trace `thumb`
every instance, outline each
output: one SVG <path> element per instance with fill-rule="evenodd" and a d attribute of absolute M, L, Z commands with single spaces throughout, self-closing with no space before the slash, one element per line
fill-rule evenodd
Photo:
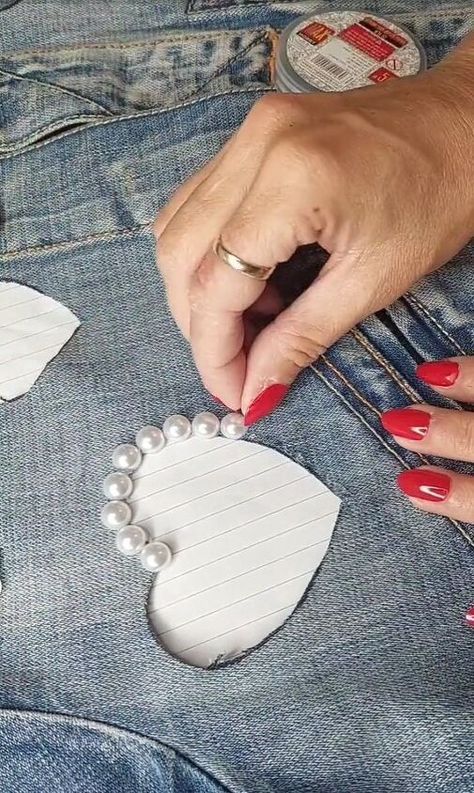
<path fill-rule="evenodd" d="M 259 334 L 249 352 L 241 407 L 245 417 L 245 424 L 249 426 L 272 412 L 285 397 L 291 385 L 300 372 L 316 360 L 327 348 L 368 315 L 389 302 L 398 295 L 388 295 L 386 282 L 382 287 L 380 262 L 384 260 L 378 251 L 370 256 L 364 254 L 362 267 L 360 252 L 356 255 L 333 253 L 317 279 L 298 299 Z"/>

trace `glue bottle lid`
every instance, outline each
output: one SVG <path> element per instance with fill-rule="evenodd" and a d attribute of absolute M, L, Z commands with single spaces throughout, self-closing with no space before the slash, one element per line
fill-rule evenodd
<path fill-rule="evenodd" d="M 347 10 L 327 13 L 313 13 L 297 19 L 284 30 L 280 39 L 275 68 L 275 87 L 282 92 L 303 93 L 318 91 L 343 91 L 371 85 L 419 73 L 426 68 L 426 55 L 420 42 L 404 27 L 390 20 L 373 15 L 368 12 Z"/>

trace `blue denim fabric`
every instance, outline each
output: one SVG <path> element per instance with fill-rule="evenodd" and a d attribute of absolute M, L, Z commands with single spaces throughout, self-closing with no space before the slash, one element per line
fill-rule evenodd
<path fill-rule="evenodd" d="M 0 276 L 27 284 L 63 302 L 82 320 L 81 328 L 27 396 L 0 407 L 0 574 L 4 587 L 0 602 L 0 781 L 2 793 L 67 791 L 176 791 L 180 793 L 467 793 L 474 788 L 471 754 L 474 734 L 473 634 L 461 621 L 474 591 L 473 527 L 417 512 L 397 492 L 393 482 L 401 469 L 418 465 L 418 457 L 396 445 L 379 427 L 379 411 L 425 399 L 447 405 L 414 378 L 417 360 L 474 352 L 472 323 L 473 249 L 415 288 L 410 295 L 350 333 L 301 378 L 283 408 L 249 433 L 249 438 L 274 447 L 311 470 L 342 498 L 342 510 L 330 549 L 305 598 L 281 630 L 240 662 L 207 671 L 188 667 L 166 654 L 148 627 L 145 605 L 152 577 L 117 553 L 99 522 L 102 477 L 108 472 L 110 450 L 146 423 L 158 423 L 175 411 L 192 415 L 209 405 L 187 348 L 169 316 L 149 224 L 176 185 L 216 152 L 271 83 L 272 33 L 314 3 L 146 2 L 70 2 L 22 0 L 0 12 Z M 424 41 L 431 64 L 448 51 L 473 24 L 470 5 L 372 2 L 371 11 L 399 16 Z M 299 256 L 296 266 L 303 280 L 309 260 Z"/>

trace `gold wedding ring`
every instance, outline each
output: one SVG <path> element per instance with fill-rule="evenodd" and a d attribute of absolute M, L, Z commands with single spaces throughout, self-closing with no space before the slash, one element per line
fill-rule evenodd
<path fill-rule="evenodd" d="M 255 265 L 245 261 L 227 249 L 223 244 L 219 237 L 215 244 L 214 249 L 215 254 L 226 264 L 233 269 L 251 278 L 262 281 L 269 279 L 276 267 L 267 267 Z"/>

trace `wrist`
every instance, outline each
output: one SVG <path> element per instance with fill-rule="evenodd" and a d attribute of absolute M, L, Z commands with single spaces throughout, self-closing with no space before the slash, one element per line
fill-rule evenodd
<path fill-rule="evenodd" d="M 427 74 L 434 79 L 437 90 L 442 93 L 444 99 L 453 105 L 453 109 L 463 118 L 466 125 L 466 129 L 472 145 L 474 123 L 474 33 L 466 37 L 461 44 L 442 61 Z"/>
<path fill-rule="evenodd" d="M 437 121 L 438 137 L 444 138 L 444 146 L 446 157 L 450 164 L 452 173 L 464 205 L 465 219 L 470 234 L 474 236 L 474 34 L 470 34 L 461 45 L 430 71 L 426 75 L 435 110 L 435 116 L 432 121 Z"/>

